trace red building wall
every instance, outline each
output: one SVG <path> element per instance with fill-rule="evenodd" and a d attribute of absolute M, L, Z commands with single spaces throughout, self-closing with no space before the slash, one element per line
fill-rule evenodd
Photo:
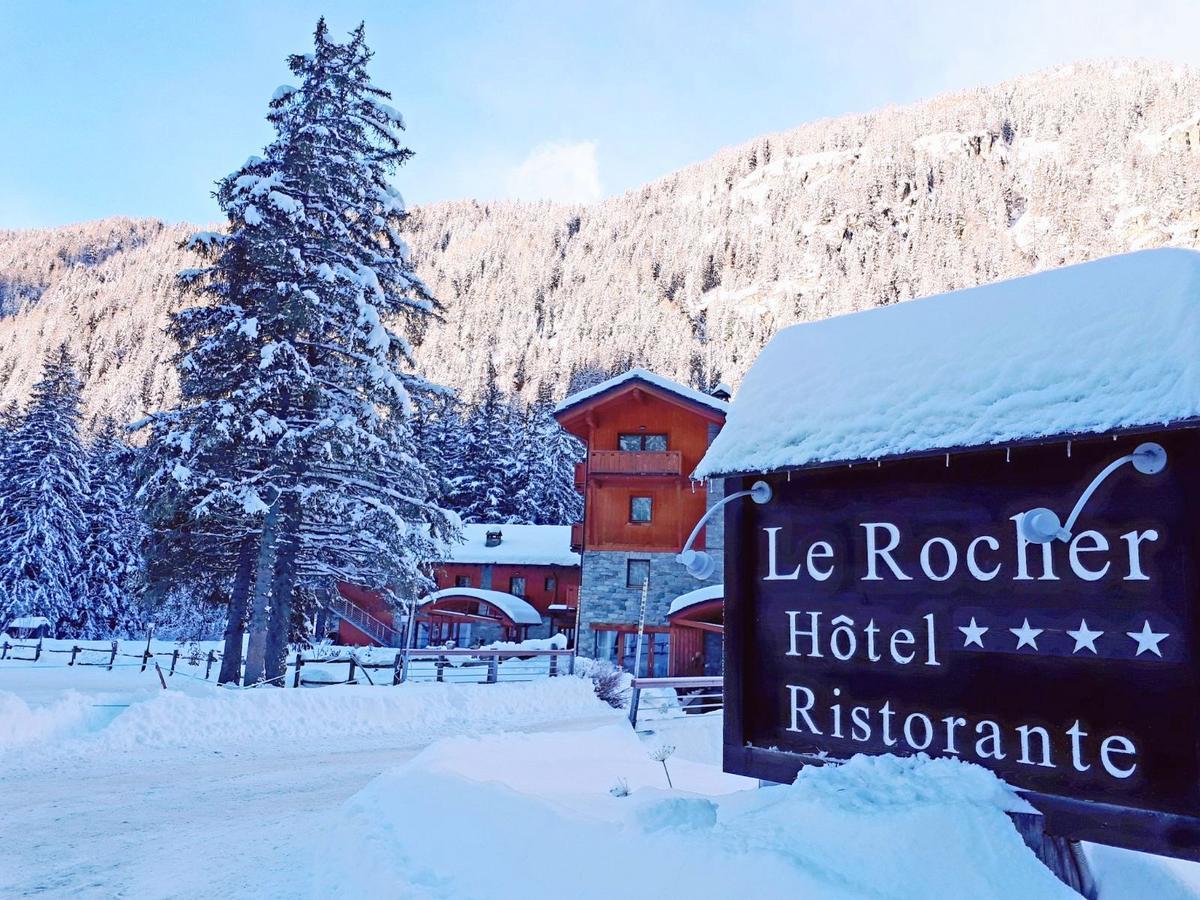
<path fill-rule="evenodd" d="M 482 564 L 452 563 L 439 566 L 433 573 L 439 589 L 454 587 L 458 576 L 470 577 L 470 588 L 484 588 L 484 569 L 490 568 L 490 584 L 487 589 L 510 592 L 511 578 L 522 576 L 526 578 L 526 592 L 524 598 L 544 616 L 549 614 L 549 607 L 553 604 L 575 606 L 580 582 L 580 567 L 574 566 L 493 565 L 486 567 Z M 547 589 L 545 582 L 548 577 L 554 578 L 554 588 Z"/>
<path fill-rule="evenodd" d="M 438 566 L 433 574 L 438 589 L 454 587 L 456 576 L 465 575 L 471 578 L 470 588 L 483 588 L 484 568 L 490 568 L 491 580 L 490 589 L 508 592 L 512 576 L 524 576 L 526 580 L 526 600 L 545 617 L 551 616 L 550 605 L 576 606 L 580 582 L 580 568 L 576 566 L 498 565 L 451 563 Z M 378 592 L 359 586 L 341 583 L 338 591 L 347 599 L 389 626 L 394 625 L 392 612 Z M 351 623 L 340 619 L 337 636 L 338 643 L 353 646 L 361 646 L 375 643 L 371 638 Z M 555 583 L 553 589 L 546 589 L 546 577 L 554 577 Z"/>

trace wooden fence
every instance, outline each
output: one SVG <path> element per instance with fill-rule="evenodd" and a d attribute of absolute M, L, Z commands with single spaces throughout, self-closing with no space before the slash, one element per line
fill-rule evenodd
<path fill-rule="evenodd" d="M 352 651 L 325 658 L 314 655 L 312 650 L 297 650 L 287 666 L 291 671 L 281 681 L 281 686 L 312 687 L 340 684 L 399 684 L 409 681 L 492 684 L 502 682 L 525 681 L 574 673 L 574 650 L 508 650 L 426 648 L 392 651 L 391 659 L 377 650 L 364 659 Z M 138 666 L 141 672 L 152 666 L 166 678 L 178 674 L 209 682 L 223 655 L 215 649 L 191 651 L 178 647 L 170 651 L 153 651 L 149 644 L 139 653 L 121 652 L 117 640 L 106 647 L 73 644 L 68 647 L 50 647 L 41 639 L 35 642 L 12 642 L 6 639 L 0 645 L 0 660 L 40 663 L 48 654 L 66 655 L 65 667 L 92 666 L 108 668 Z M 346 666 L 345 677 L 305 677 L 305 668 L 329 675 L 328 667 Z M 204 667 L 204 676 L 187 674 L 180 666 L 181 660 L 187 666 Z M 391 674 L 380 677 L 371 673 L 385 671 Z M 136 660 L 122 664 L 118 659 Z"/>

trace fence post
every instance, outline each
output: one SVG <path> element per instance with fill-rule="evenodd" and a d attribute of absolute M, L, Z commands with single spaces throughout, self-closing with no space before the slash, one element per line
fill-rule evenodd
<path fill-rule="evenodd" d="M 167 684 L 160 665 L 156 659 L 155 661 L 155 665 L 158 676 L 163 690 L 167 690 Z"/>
<path fill-rule="evenodd" d="M 304 661 L 300 650 L 297 650 L 295 664 L 295 673 L 293 687 L 298 689 L 301 685 L 301 672 Z"/>
<path fill-rule="evenodd" d="M 351 684 L 355 683 L 355 678 L 356 662 L 355 657 L 351 654 L 349 665 L 349 672 L 347 684 Z"/>
<path fill-rule="evenodd" d="M 118 641 L 113 640 L 111 644 L 111 653 L 109 662 L 107 668 L 110 672 L 112 670 L 118 651 Z"/>
<path fill-rule="evenodd" d="M 211 648 L 207 655 L 206 666 L 205 680 L 208 680 L 214 660 L 214 652 Z"/>
<path fill-rule="evenodd" d="M 445 678 L 444 674 L 447 661 L 447 657 L 440 655 L 436 659 L 436 682 L 444 682 Z"/>
<path fill-rule="evenodd" d="M 632 727 L 636 729 L 636 724 L 640 700 L 640 689 L 636 677 L 633 682 L 630 702 L 629 719 Z"/>
<path fill-rule="evenodd" d="M 71 656 L 68 665 L 72 666 L 75 664 L 77 656 L 81 649 L 76 645 L 72 647 Z"/>
<path fill-rule="evenodd" d="M 0 660 L 6 659 L 11 645 L 10 645 L 6 639 L 3 643 L 2 651 L 0 651 Z"/>
<path fill-rule="evenodd" d="M 42 652 L 43 639 L 39 637 L 38 643 L 36 646 L 35 653 L 34 662 L 38 661 Z"/>
<path fill-rule="evenodd" d="M 148 630 L 145 649 L 143 655 L 141 670 L 143 673 L 146 669 L 148 661 L 152 655 L 150 649 L 152 636 L 154 631 L 154 627 L 152 624 Z"/>
<path fill-rule="evenodd" d="M 179 650 L 177 646 L 173 651 L 171 665 L 169 674 L 173 676 L 175 673 L 177 663 L 179 656 Z"/>
<path fill-rule="evenodd" d="M 489 658 L 487 681 L 488 684 L 494 684 L 498 682 L 499 651 L 494 651 Z"/>
<path fill-rule="evenodd" d="M 557 677 L 558 673 L 558 653 L 552 653 L 550 657 L 549 668 L 549 677 Z"/>
<path fill-rule="evenodd" d="M 393 686 L 403 683 L 404 678 L 403 669 L 404 650 L 398 648 L 394 663 L 393 680 Z"/>

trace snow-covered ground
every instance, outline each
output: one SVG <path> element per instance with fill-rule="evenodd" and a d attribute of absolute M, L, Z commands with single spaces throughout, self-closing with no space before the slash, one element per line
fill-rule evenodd
<path fill-rule="evenodd" d="M 839 769 L 811 770 L 794 786 L 758 790 L 754 782 L 719 772 L 720 713 L 651 722 L 636 736 L 622 715 L 594 699 L 590 681 L 569 677 L 500 685 L 412 684 L 399 687 L 338 686 L 311 690 L 228 690 L 191 679 L 175 679 L 164 693 L 152 671 L 35 668 L 0 665 L 0 802 L 5 806 L 0 845 L 0 896 L 305 898 L 334 895 L 413 898 L 664 897 L 722 898 L 749 892 L 762 898 L 1069 897 L 1023 847 L 1002 811 L 1020 802 L 984 770 L 947 761 L 858 760 Z M 1103 848 L 1091 849 L 1106 898 L 1200 898 L 1196 866 Z M 666 761 L 674 787 L 652 753 L 667 745 L 676 748 Z"/>

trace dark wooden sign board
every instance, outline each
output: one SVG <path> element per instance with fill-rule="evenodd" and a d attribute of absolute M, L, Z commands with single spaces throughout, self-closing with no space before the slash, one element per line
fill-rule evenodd
<path fill-rule="evenodd" d="M 724 768 L 731 772 L 778 782 L 790 782 L 802 766 L 861 753 L 927 753 L 982 764 L 1017 788 L 1044 814 L 1046 833 L 1200 860 L 1200 667 L 1197 620 L 1200 548 L 1200 431 L 1182 428 L 1150 433 L 961 452 L 728 479 L 727 494 L 765 479 L 775 491 L 771 503 L 736 502 L 727 506 Z M 1070 543 L 1022 544 L 1014 516 L 1045 506 L 1065 517 L 1099 470 L 1146 439 L 1161 443 L 1169 456 L 1165 471 L 1145 476 L 1127 464 L 1102 483 L 1082 512 Z"/>

